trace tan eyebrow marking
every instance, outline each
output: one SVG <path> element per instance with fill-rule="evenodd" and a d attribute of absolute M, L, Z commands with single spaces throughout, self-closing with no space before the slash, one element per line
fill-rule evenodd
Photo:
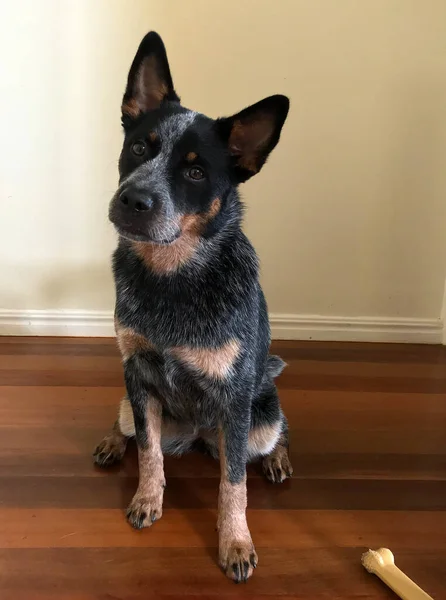
<path fill-rule="evenodd" d="M 192 163 L 196 160 L 198 156 L 197 153 L 193 152 L 189 152 L 186 156 L 186 161 L 190 163 Z"/>

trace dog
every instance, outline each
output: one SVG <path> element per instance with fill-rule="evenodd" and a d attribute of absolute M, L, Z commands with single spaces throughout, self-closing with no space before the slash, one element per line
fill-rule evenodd
<path fill-rule="evenodd" d="M 226 575 L 237 582 L 248 580 L 258 561 L 246 519 L 246 462 L 262 457 L 265 476 L 273 482 L 281 482 L 293 473 L 288 454 L 288 429 L 274 381 L 286 364 L 277 356 L 269 355 L 270 333 L 266 301 L 260 285 L 257 254 L 241 229 L 243 210 L 237 187 L 259 172 L 277 143 L 289 109 L 288 97 L 273 95 L 228 118 L 213 119 L 183 107 L 174 88 L 164 44 L 158 34 L 150 31 L 142 40 L 130 69 L 122 104 L 122 121 L 125 137 L 119 163 L 119 186 L 110 203 L 109 216 L 120 238 L 112 259 L 116 291 L 115 328 L 123 365 L 126 390 L 114 428 L 97 447 L 93 457 L 98 466 L 109 466 L 123 457 L 128 439 L 135 436 L 139 462 L 139 485 L 127 512 L 127 520 L 137 529 L 148 527 L 161 517 L 165 480 L 162 454 L 181 454 L 201 444 L 220 461 L 221 473 L 218 508 L 219 562 Z"/>

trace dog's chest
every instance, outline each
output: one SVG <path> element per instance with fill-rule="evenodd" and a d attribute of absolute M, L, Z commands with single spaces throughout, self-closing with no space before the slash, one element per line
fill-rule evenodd
<path fill-rule="evenodd" d="M 221 398 L 224 388 L 230 384 L 234 374 L 235 366 L 240 354 L 240 342 L 234 338 L 230 339 L 222 345 L 214 347 L 193 344 L 193 339 L 182 345 L 156 343 L 150 335 L 143 334 L 132 328 L 124 326 L 117 319 L 116 324 L 117 341 L 124 361 L 132 360 L 139 370 L 149 389 L 158 396 L 167 412 L 177 419 L 192 421 L 203 426 L 212 426 L 219 408 L 217 398 Z"/>
<path fill-rule="evenodd" d="M 235 371 L 240 364 L 242 352 L 242 328 L 239 322 L 242 318 L 241 312 L 233 307 L 238 298 L 228 298 L 224 287 L 196 281 L 180 281 L 180 275 L 173 281 L 160 282 L 146 272 L 140 272 L 137 277 L 134 270 L 124 269 L 125 264 L 115 264 L 115 273 L 117 297 L 116 310 L 116 330 L 119 344 L 124 361 L 135 355 L 149 385 L 157 392 L 166 408 L 176 418 L 191 418 L 196 422 L 209 421 L 221 407 L 221 399 L 234 380 Z"/>
<path fill-rule="evenodd" d="M 240 327 L 239 321 L 244 319 L 239 306 L 240 298 L 235 287 L 218 275 L 211 277 L 207 272 L 199 274 L 178 273 L 175 277 L 162 279 L 156 277 L 146 269 L 129 268 L 128 259 L 117 255 L 120 259 L 115 261 L 116 305 L 116 316 L 122 324 L 133 328 L 143 335 L 159 348 L 165 348 L 181 346 L 204 347 L 217 347 L 223 345 Z"/>
<path fill-rule="evenodd" d="M 203 350 L 175 347 L 145 354 L 143 361 L 143 366 L 148 383 L 153 386 L 165 410 L 176 419 L 191 422 L 203 427 L 214 427 L 220 408 L 216 394 L 212 393 L 213 389 L 220 386 L 214 374 L 210 375 L 202 369 L 215 368 L 211 366 L 212 360 L 206 358 Z"/>

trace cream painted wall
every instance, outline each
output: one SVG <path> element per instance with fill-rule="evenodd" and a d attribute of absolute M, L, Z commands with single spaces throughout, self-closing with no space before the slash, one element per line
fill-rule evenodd
<path fill-rule="evenodd" d="M 111 309 L 114 301 L 109 259 L 114 243 L 114 235 L 107 221 L 107 206 L 116 184 L 117 159 L 121 140 L 119 105 L 128 66 L 137 43 L 150 24 L 153 5 L 148 1 L 84 0 L 41 0 L 38 4 L 33 0 L 13 0 L 3 3 L 0 38 L 2 62 L 1 84 L 2 141 L 0 166 L 1 206 L 0 266 L 2 276 L 0 283 L 0 308 L 50 309 L 65 308 L 88 309 Z"/>
<path fill-rule="evenodd" d="M 127 70 L 142 34 L 156 28 L 165 38 L 176 86 L 185 104 L 213 116 L 229 114 L 272 93 L 288 93 L 293 103 L 281 143 L 262 173 L 242 188 L 247 207 L 246 229 L 261 255 L 264 286 L 272 313 L 354 316 L 436 318 L 440 316 L 446 272 L 446 7 L 444 0 L 294 0 L 197 0 L 193 3 L 170 0 L 40 0 L 38 12 L 35 0 L 4 1 L 0 23 L 2 136 L 0 168 L 1 218 L 0 255 L 0 308 L 112 310 L 113 292 L 108 263 L 115 237 L 106 219 L 107 205 L 116 184 L 116 164 L 121 140 L 119 106 Z"/>

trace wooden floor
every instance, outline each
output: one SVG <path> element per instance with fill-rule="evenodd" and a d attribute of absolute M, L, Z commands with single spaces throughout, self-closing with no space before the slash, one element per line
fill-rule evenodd
<path fill-rule="evenodd" d="M 153 598 L 166 599 L 242 598 L 257 599 L 393 599 L 392 593 L 360 566 L 361 553 L 368 547 L 390 546 L 399 566 L 436 599 L 446 598 L 446 349 L 437 347 L 279 342 L 273 347 L 290 365 L 279 380 L 283 408 L 289 418 L 294 479 L 278 487 L 267 483 L 255 465 L 248 470 L 249 524 L 259 556 L 259 567 L 247 585 L 234 585 L 216 567 L 216 504 L 219 472 L 217 463 L 199 454 L 166 461 L 167 486 L 164 517 L 149 530 L 135 532 L 125 521 L 124 510 L 135 489 L 137 478 L 136 453 L 132 447 L 121 467 L 105 472 L 93 468 L 91 452 L 114 420 L 123 385 L 121 367 L 113 340 L 99 340 L 0 338 L 0 346 L 0 600 L 72 600 Z"/>

